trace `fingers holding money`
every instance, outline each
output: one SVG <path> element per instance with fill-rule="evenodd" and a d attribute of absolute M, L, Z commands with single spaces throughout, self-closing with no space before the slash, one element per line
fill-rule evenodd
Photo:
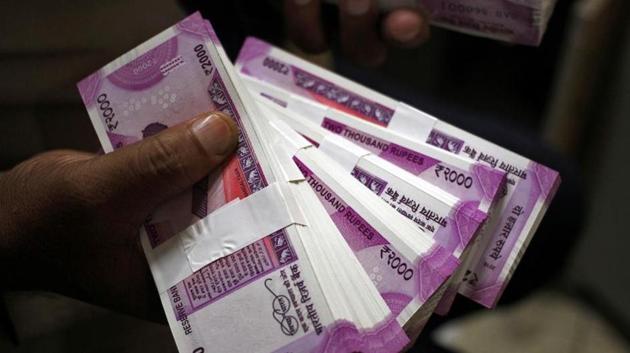
<path fill-rule="evenodd" d="M 105 189 L 113 193 L 112 197 L 121 196 L 128 200 L 138 200 L 155 206 L 188 188 L 223 162 L 233 151 L 237 144 L 238 128 L 231 118 L 222 113 L 215 112 L 198 116 L 184 123 L 172 127 L 147 138 L 140 142 L 99 158 L 94 167 L 99 171 L 92 174 L 100 176 L 99 180 L 106 184 Z"/>
<path fill-rule="evenodd" d="M 364 66 L 379 66 L 387 59 L 387 44 L 404 48 L 413 48 L 425 42 L 429 37 L 429 23 L 427 14 L 420 9 L 409 7 L 395 9 L 383 16 L 376 0 L 337 0 L 340 26 L 339 38 L 343 52 L 353 61 Z M 324 51 L 328 46 L 325 33 L 322 24 L 322 2 L 318 0 L 284 0 L 284 11 L 289 39 L 304 51 L 311 53 L 318 53 Z"/>
<path fill-rule="evenodd" d="M 221 113 L 206 113 L 106 155 L 98 155 L 76 151 L 62 150 L 44 153 L 27 160 L 0 176 L 0 205 L 12 205 L 0 208 L 0 265 L 11 269 L 11 264 L 20 263 L 20 271 L 5 271 L 2 275 L 6 288 L 55 290 L 63 294 L 109 307 L 124 312 L 156 320 L 162 319 L 160 304 L 149 271 L 138 242 L 138 229 L 152 211 L 167 199 L 186 189 L 217 167 L 231 155 L 237 143 L 238 129 L 231 118 Z"/>

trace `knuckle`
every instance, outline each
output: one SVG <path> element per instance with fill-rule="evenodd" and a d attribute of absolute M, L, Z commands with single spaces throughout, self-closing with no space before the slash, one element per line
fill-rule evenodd
<path fill-rule="evenodd" d="M 136 167 L 143 173 L 146 173 L 151 176 L 159 176 L 167 179 L 185 176 L 184 167 L 180 154 L 175 142 L 166 137 L 160 136 L 156 136 L 143 143 L 138 151 L 136 163 Z"/>

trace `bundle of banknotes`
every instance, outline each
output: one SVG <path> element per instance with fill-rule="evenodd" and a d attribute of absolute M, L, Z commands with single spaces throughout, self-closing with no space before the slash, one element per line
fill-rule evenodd
<path fill-rule="evenodd" d="M 433 25 L 463 33 L 512 43 L 536 46 L 540 44 L 556 4 L 557 0 L 378 0 L 380 10 L 389 11 L 399 8 L 419 8 L 428 15 Z M 339 0 L 327 0 L 336 4 Z"/>
<path fill-rule="evenodd" d="M 196 13 L 171 27 L 79 82 L 78 88 L 104 150 L 109 152 L 136 142 L 206 111 L 222 111 L 233 118 L 241 130 L 236 152 L 223 168 L 198 181 L 191 189 L 157 209 L 140 229 L 141 241 L 179 352 L 398 352 L 410 346 L 434 311 L 445 315 L 457 296 L 465 296 L 487 307 L 495 306 L 527 247 L 561 180 L 558 173 L 393 99 L 309 63 L 257 39 L 247 39 L 235 64 L 230 62 L 210 23 Z"/>

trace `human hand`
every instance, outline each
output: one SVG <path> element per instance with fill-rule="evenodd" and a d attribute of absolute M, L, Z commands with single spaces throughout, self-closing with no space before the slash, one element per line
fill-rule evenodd
<path fill-rule="evenodd" d="M 380 20 L 378 6 L 376 0 L 338 0 L 340 30 L 339 37 L 343 51 L 350 59 L 365 66 L 378 66 L 385 61 L 387 54 L 387 47 L 383 39 L 389 44 L 408 48 L 418 46 L 429 38 L 429 28 L 427 16 L 418 9 L 414 8 L 402 8 L 394 10 L 387 14 Z M 327 47 L 327 43 L 321 21 L 321 0 L 284 0 L 284 10 L 289 38 L 302 49 L 308 52 L 321 52 Z"/>
<path fill-rule="evenodd" d="M 39 155 L 20 164 L 0 177 L 0 279 L 4 289 L 32 289 L 53 291 L 138 316 L 153 319 L 163 319 L 158 296 L 139 242 L 138 232 L 145 219 L 159 205 L 187 189 L 219 165 L 236 148 L 238 131 L 234 121 L 220 112 L 199 116 L 134 144 L 105 155 L 97 155 L 74 151 L 53 151 Z"/>

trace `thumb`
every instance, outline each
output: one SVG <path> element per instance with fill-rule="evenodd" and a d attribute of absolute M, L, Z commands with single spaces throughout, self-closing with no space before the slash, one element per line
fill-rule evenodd
<path fill-rule="evenodd" d="M 131 145 L 99 158 L 96 168 L 111 197 L 122 201 L 128 206 L 143 204 L 149 207 L 154 207 L 190 187 L 222 163 L 233 151 L 237 145 L 238 129 L 234 120 L 219 111 L 198 116 L 188 121 L 165 130 L 138 143 Z"/>

